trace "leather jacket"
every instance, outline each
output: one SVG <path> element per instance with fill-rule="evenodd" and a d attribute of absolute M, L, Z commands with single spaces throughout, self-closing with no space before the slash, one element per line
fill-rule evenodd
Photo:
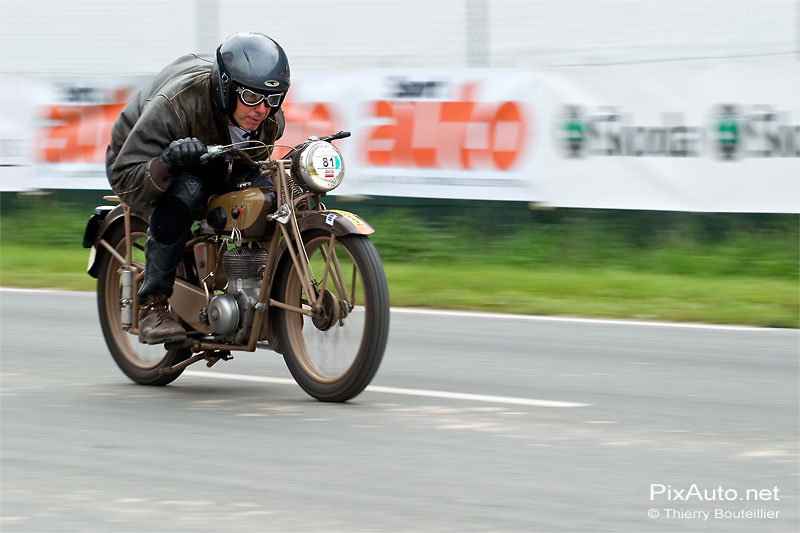
<path fill-rule="evenodd" d="M 211 82 L 212 60 L 192 54 L 182 57 L 164 69 L 151 82 L 132 97 L 112 126 L 111 138 L 106 157 L 107 175 L 112 188 L 122 201 L 129 204 L 147 204 L 166 191 L 172 179 L 158 159 L 173 140 L 195 136 L 206 145 L 231 143 L 225 115 L 212 103 Z M 220 160 L 191 170 L 205 183 L 213 185 L 214 181 L 224 181 L 228 174 L 227 164 Z M 265 143 L 271 144 L 282 135 L 285 123 L 282 110 L 265 119 Z M 251 157 L 263 157 L 268 154 L 251 152 Z"/>

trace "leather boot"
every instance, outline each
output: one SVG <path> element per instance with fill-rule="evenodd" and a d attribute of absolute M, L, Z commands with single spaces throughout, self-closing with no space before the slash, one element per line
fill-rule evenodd
<path fill-rule="evenodd" d="M 166 294 L 168 298 L 172 294 L 177 268 L 183 255 L 185 240 L 180 240 L 174 243 L 165 244 L 158 241 L 149 234 L 145 246 L 145 254 L 146 260 L 144 281 L 139 290 L 139 302 L 145 302 L 147 295 L 156 294 Z"/>
<path fill-rule="evenodd" d="M 147 295 L 145 304 L 139 307 L 138 327 L 140 343 L 149 344 L 159 344 L 179 341 L 186 338 L 185 329 L 170 315 L 167 294 L 153 294 Z"/>

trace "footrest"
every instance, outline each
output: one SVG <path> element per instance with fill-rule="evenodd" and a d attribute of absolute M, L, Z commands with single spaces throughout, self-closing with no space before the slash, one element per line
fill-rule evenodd
<path fill-rule="evenodd" d="M 164 347 L 168 350 L 172 350 L 191 348 L 195 341 L 191 338 L 187 338 L 180 341 L 165 343 Z"/>

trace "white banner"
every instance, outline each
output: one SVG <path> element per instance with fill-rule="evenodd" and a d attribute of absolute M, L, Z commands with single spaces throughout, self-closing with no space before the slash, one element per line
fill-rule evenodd
<path fill-rule="evenodd" d="M 287 130 L 280 142 L 291 146 L 308 137 L 348 129 L 354 136 L 337 142 L 344 155 L 347 176 L 336 194 L 528 201 L 563 207 L 745 212 L 800 212 L 800 63 L 785 63 L 743 63 L 702 67 L 659 65 L 554 69 L 541 72 L 520 69 L 388 70 L 321 71 L 296 75 L 286 104 Z M 143 78 L 105 80 L 21 78 L 4 77 L 0 99 L 0 189 L 73 188 L 108 189 L 103 163 L 111 125 L 128 97 Z"/>
<path fill-rule="evenodd" d="M 45 99 L 38 93 L 41 85 L 24 78 L 0 77 L 0 148 L 0 191 L 15 191 L 28 189 L 32 176 L 32 162 L 34 158 L 32 144 L 37 128 L 35 120 L 38 106 Z"/>
<path fill-rule="evenodd" d="M 547 75 L 547 88 L 552 100 L 540 108 L 550 133 L 542 150 L 548 155 L 546 178 L 539 182 L 541 199 L 554 206 L 699 211 L 758 212 L 800 212 L 800 62 L 770 64 L 753 63 L 710 66 L 634 66 L 572 69 Z"/>

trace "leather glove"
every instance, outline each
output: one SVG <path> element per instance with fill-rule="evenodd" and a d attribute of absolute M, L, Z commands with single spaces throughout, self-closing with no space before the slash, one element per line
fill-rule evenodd
<path fill-rule="evenodd" d="M 174 140 L 164 151 L 159 158 L 160 161 L 167 171 L 171 174 L 178 169 L 194 166 L 198 164 L 201 156 L 207 152 L 206 146 L 199 140 L 196 137 Z"/>

